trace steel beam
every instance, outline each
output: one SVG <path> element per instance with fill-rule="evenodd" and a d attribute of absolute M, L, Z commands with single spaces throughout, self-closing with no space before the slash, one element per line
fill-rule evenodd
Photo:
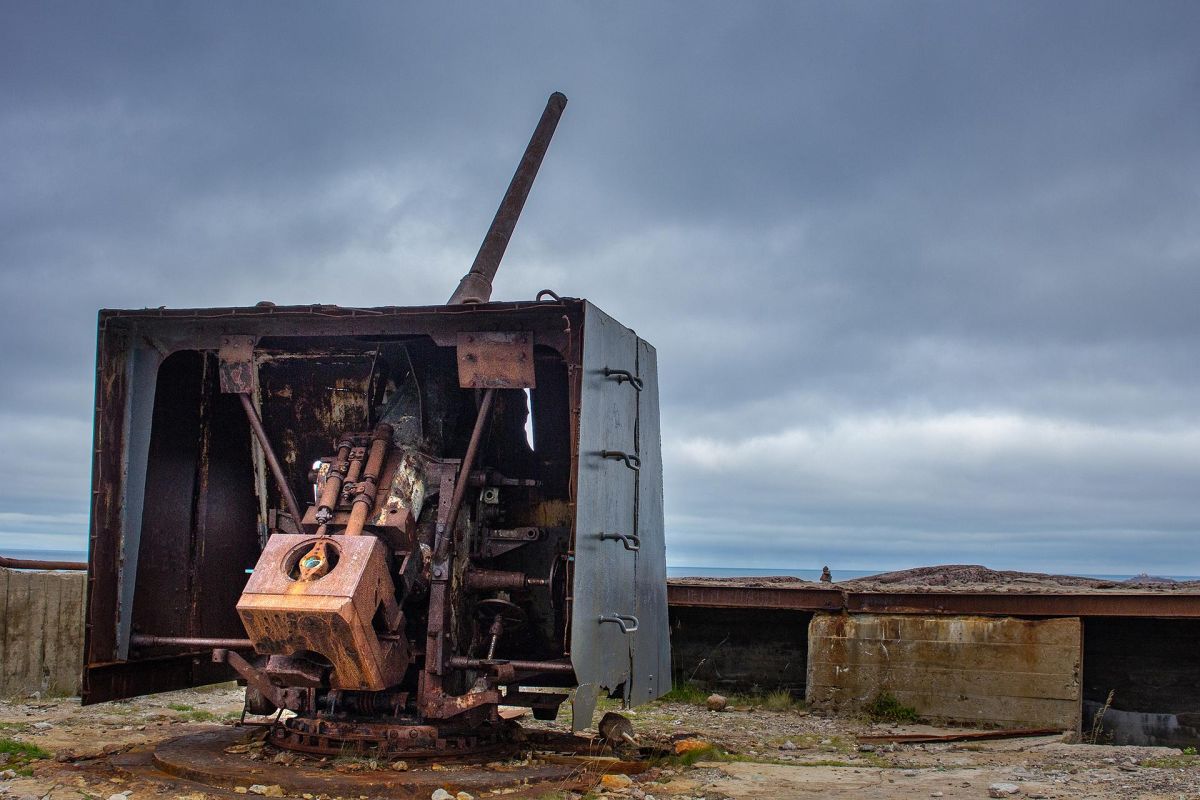
<path fill-rule="evenodd" d="M 1048 593 L 956 591 L 920 592 L 849 592 L 834 588 L 820 589 L 807 586 L 736 586 L 672 580 L 668 587 L 668 603 L 670 607 L 727 608 L 750 608 L 837 612 L 1038 617 L 1078 616 L 1101 617 L 1200 618 L 1200 593 L 1156 592 L 1068 592 Z"/>

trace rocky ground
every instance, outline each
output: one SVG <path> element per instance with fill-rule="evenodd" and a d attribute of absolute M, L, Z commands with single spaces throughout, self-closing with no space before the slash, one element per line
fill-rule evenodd
<path fill-rule="evenodd" d="M 1062 736 L 971 742 L 906 745 L 862 745 L 855 737 L 892 732 L 935 731 L 930 727 L 874 725 L 865 721 L 816 717 L 796 708 L 774 711 L 744 703 L 717 714 L 695 704 L 659 702 L 638 708 L 630 716 L 640 739 L 671 749 L 700 748 L 662 761 L 638 776 L 614 775 L 592 792 L 593 797 L 669 800 L 735 798 L 985 798 L 992 796 L 1023 798 L 1157 798 L 1165 800 L 1200 797 L 1200 758 L 1174 749 L 1068 744 Z M 25 699 L 0 704 L 0 798 L 130 800 L 177 796 L 197 800 L 240 795 L 160 776 L 133 775 L 111 765 L 110 755 L 185 734 L 233 724 L 241 712 L 241 690 L 225 686 L 207 690 L 179 692 L 82 708 L 77 699 Z M 332 765 L 333 769 L 389 770 L 390 764 L 359 761 L 351 765 Z M 565 722 L 535 723 L 526 717 L 521 724 L 565 729 Z M 569 794 L 547 789 L 545 797 L 564 798 Z M 269 787 L 255 787 L 257 792 L 276 793 Z"/>

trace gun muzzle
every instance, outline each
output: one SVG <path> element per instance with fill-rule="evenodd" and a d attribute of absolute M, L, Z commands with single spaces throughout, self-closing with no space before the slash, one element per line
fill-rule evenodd
<path fill-rule="evenodd" d="M 549 98 L 542 115 L 472 265 L 448 301 L 449 305 L 489 302 L 492 290 L 492 282 L 558 123 L 567 102 L 565 95 L 556 91 Z"/>

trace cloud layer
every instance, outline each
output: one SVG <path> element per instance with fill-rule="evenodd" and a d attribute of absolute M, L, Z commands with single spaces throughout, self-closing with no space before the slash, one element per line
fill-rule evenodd
<path fill-rule="evenodd" d="M 571 100 L 497 281 L 497 297 L 523 298 L 546 286 L 593 300 L 659 347 L 671 563 L 883 569 L 949 561 L 1046 570 L 1200 574 L 1199 412 L 1200 142 L 1200 9 L 1193 4 L 1012 3 L 998 6 L 761 3 L 423 8 L 396 5 L 232 4 L 83 6 L 47 3 L 0 10 L 0 287 L 8 301 L 1 323 L 6 366 L 0 399 L 0 548 L 85 545 L 96 308 L 325 301 L 353 305 L 442 302 L 470 261 L 547 93 L 561 88 Z M 366 275 L 369 281 L 319 290 L 317 278 L 331 268 Z"/>

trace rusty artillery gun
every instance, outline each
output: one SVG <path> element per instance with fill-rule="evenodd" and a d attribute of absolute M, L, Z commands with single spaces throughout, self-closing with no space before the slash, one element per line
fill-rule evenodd
<path fill-rule="evenodd" d="M 588 727 L 601 691 L 636 705 L 670 689 L 656 360 L 653 348 L 592 304 L 546 292 L 529 302 L 491 302 L 491 282 L 567 99 L 553 94 L 471 268 L 446 306 L 349 308 L 328 305 L 100 311 L 84 698 L 85 704 L 238 678 L 247 685 L 246 708 L 252 715 L 292 710 L 271 728 L 276 745 L 325 754 L 370 747 L 415 757 L 485 749 L 506 736 L 500 706 L 523 706 L 552 719 L 571 691 L 574 729 Z"/>

